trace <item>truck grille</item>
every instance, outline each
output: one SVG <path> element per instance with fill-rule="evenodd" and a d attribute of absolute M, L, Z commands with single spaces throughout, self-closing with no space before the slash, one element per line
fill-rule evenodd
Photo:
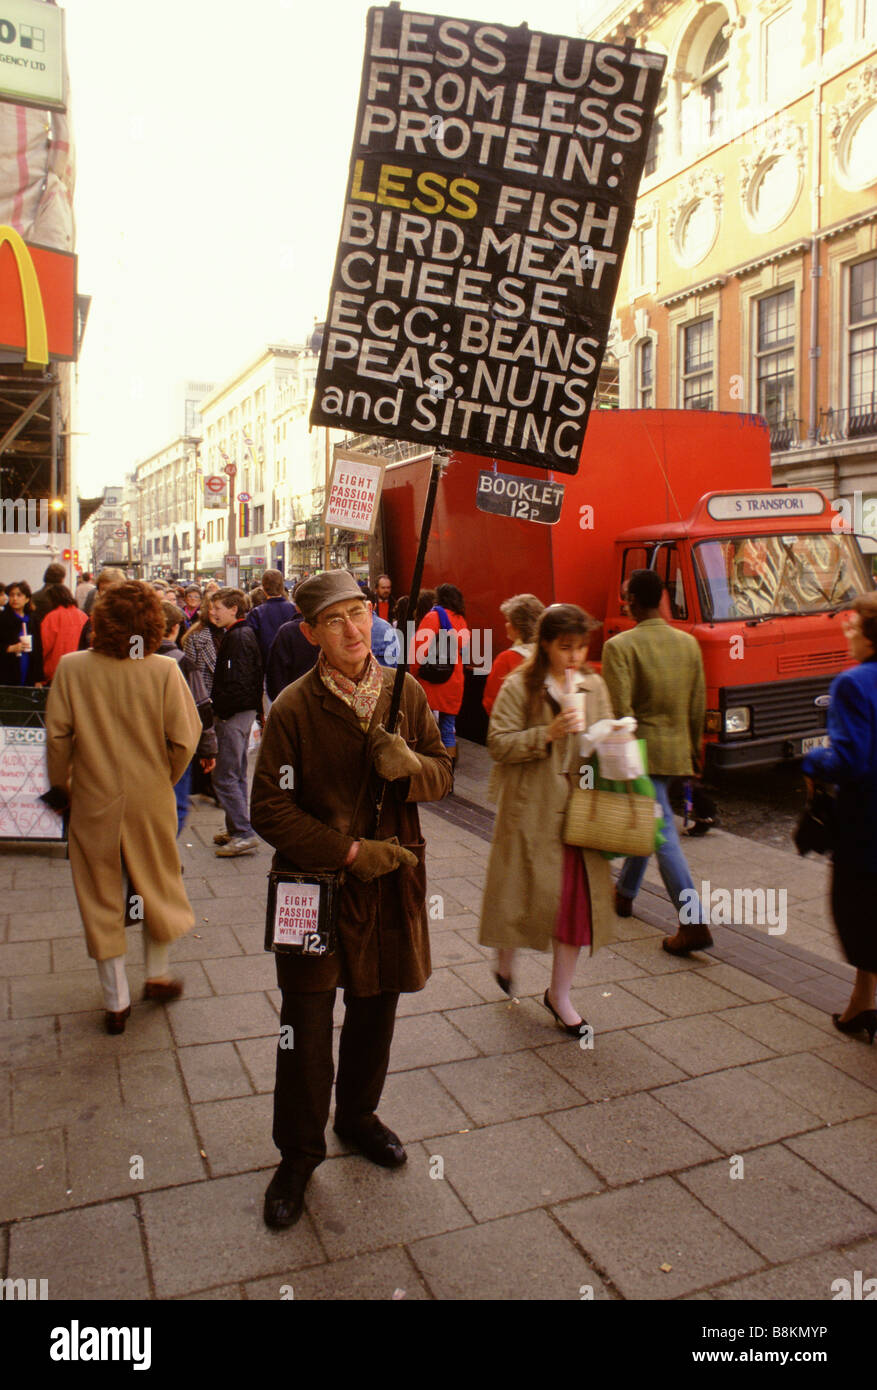
<path fill-rule="evenodd" d="M 818 696 L 826 695 L 833 679 L 832 674 L 798 680 L 755 685 L 726 687 L 721 692 L 721 709 L 747 705 L 752 709 L 751 738 L 760 738 L 810 733 L 826 726 L 827 710 L 818 708 L 814 702 Z M 723 734 L 722 741 L 745 742 L 739 736 L 732 739 Z"/>
<path fill-rule="evenodd" d="M 802 675 L 811 671 L 822 670 L 840 671 L 848 657 L 847 651 L 841 648 L 835 651 L 825 652 L 813 652 L 800 655 L 782 655 L 778 657 L 777 668 L 779 674 L 790 675 Z"/>

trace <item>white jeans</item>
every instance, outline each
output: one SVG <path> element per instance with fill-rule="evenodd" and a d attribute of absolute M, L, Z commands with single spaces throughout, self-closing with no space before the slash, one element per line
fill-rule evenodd
<path fill-rule="evenodd" d="M 104 1006 L 107 1011 L 116 1013 L 127 1009 L 130 1004 L 130 992 L 125 968 L 126 956 L 122 955 L 116 957 L 96 962 L 100 981 L 104 996 Z M 168 971 L 169 943 L 157 943 L 144 931 L 144 955 L 147 980 L 162 978 Z"/>

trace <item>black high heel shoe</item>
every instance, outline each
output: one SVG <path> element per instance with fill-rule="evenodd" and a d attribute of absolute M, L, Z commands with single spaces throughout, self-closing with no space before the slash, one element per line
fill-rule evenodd
<path fill-rule="evenodd" d="M 559 1015 L 550 1002 L 547 988 L 542 1002 L 553 1016 L 558 1026 L 569 1036 L 579 1038 L 585 1029 L 589 1026 L 583 1018 L 577 1024 L 567 1024 Z"/>
<path fill-rule="evenodd" d="M 867 1032 L 869 1045 L 873 1043 L 874 1036 L 877 1032 L 877 1010 L 871 1009 L 862 1011 L 849 1020 L 842 1022 L 839 1014 L 832 1014 L 833 1023 L 838 1030 L 846 1034 L 853 1034 L 863 1031 Z"/>
<path fill-rule="evenodd" d="M 513 992 L 511 976 L 506 977 L 497 972 L 494 972 L 494 978 L 501 989 L 510 997 L 514 997 Z"/>

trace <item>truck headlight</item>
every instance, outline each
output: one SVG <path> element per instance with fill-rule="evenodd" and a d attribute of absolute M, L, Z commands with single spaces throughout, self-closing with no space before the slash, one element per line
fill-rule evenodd
<path fill-rule="evenodd" d="M 751 724 L 751 707 L 732 707 L 727 709 L 724 714 L 724 731 L 728 734 L 738 734 L 748 732 Z"/>

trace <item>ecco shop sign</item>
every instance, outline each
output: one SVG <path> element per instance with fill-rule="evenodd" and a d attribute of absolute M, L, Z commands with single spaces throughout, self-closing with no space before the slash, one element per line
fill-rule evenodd
<path fill-rule="evenodd" d="M 479 475 L 475 506 L 481 511 L 550 524 L 556 523 L 560 517 L 564 489 L 563 485 L 527 479 L 516 476 L 483 471 Z"/>
<path fill-rule="evenodd" d="M 310 423 L 437 445 L 575 474 L 603 353 L 665 61 L 657 54 L 517 28 L 374 7 L 368 11 L 363 73 L 343 219 Z"/>
<path fill-rule="evenodd" d="M 67 109 L 64 86 L 64 11 L 54 5 L 35 0 L 0 0 L 0 99 L 42 108 Z"/>

